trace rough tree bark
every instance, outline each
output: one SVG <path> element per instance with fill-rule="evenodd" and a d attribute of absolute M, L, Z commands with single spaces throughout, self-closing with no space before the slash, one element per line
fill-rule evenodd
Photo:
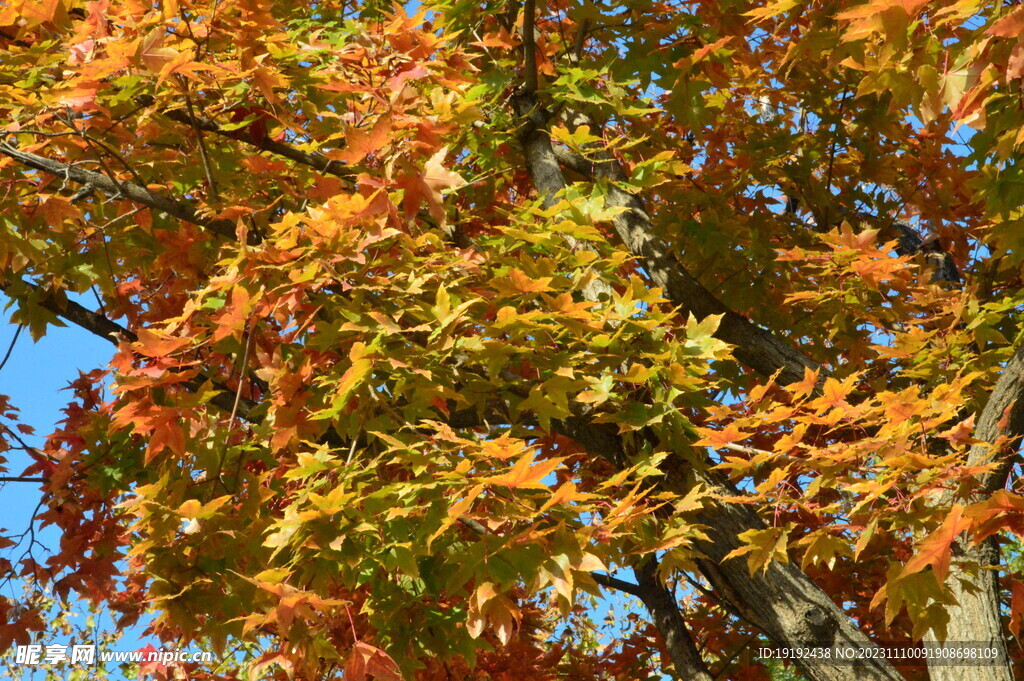
<path fill-rule="evenodd" d="M 1000 562 L 999 547 L 995 537 L 989 537 L 977 547 L 962 539 L 957 542 L 955 552 L 965 565 L 952 564 L 946 583 L 957 603 L 946 608 L 949 618 L 945 639 L 950 642 L 969 642 L 987 647 L 997 647 L 1004 661 L 1008 659 L 999 606 L 999 586 L 996 571 Z M 980 443 L 972 446 L 968 456 L 968 465 L 975 466 L 993 463 L 993 468 L 982 479 L 977 501 L 986 498 L 1002 487 L 1024 434 L 1024 347 L 1020 347 L 1014 354 L 1003 370 L 980 416 L 973 435 Z M 1012 681 L 1013 673 L 1007 661 L 997 666 L 955 666 L 940 664 L 937 659 L 929 670 L 932 681 Z M 993 451 L 990 445 L 1002 436 L 1008 440 L 1002 451 Z M 933 642 L 938 640 L 932 631 L 925 638 Z M 940 499 L 940 504 L 949 504 L 951 498 Z"/>
<path fill-rule="evenodd" d="M 650 613 L 656 626 L 662 634 L 667 651 L 675 669 L 680 676 L 688 681 L 713 681 L 714 678 L 703 662 L 686 625 L 674 596 L 670 590 L 662 584 L 657 575 L 657 561 L 650 559 L 633 569 L 639 586 L 636 593 Z"/>

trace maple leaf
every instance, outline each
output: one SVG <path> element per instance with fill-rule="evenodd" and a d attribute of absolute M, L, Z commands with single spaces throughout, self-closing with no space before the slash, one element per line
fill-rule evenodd
<path fill-rule="evenodd" d="M 377 681 L 402 681 L 403 677 L 395 661 L 383 651 L 371 645 L 361 641 L 356 641 L 350 653 L 345 668 L 345 680 L 364 681 L 371 678 Z"/>
<path fill-rule="evenodd" d="M 61 0 L 24 0 L 26 1 L 12 3 L 12 14 L 21 18 L 27 27 L 31 27 L 52 21 L 56 15 L 57 11 L 61 4 Z M 6 24 L 13 24 L 13 21 L 8 20 Z"/>
<path fill-rule="evenodd" d="M 156 28 L 147 33 L 137 48 L 136 56 L 150 72 L 160 74 L 166 65 L 181 57 L 178 51 L 164 45 L 167 34 L 162 28 Z"/>
<path fill-rule="evenodd" d="M 722 448 L 728 445 L 735 444 L 744 440 L 750 437 L 750 433 L 743 432 L 736 423 L 730 423 L 720 430 L 704 429 L 705 428 L 698 429 L 702 437 L 694 443 L 698 446 L 706 446 L 716 448 Z"/>
<path fill-rule="evenodd" d="M 141 654 L 141 659 L 146 661 L 139 665 L 139 670 L 140 678 L 146 675 L 153 675 L 157 677 L 164 676 L 168 669 L 168 666 L 160 661 L 161 659 L 160 655 L 162 651 L 159 650 L 150 643 L 136 652 Z"/>
<path fill-rule="evenodd" d="M 503 474 L 486 478 L 481 481 L 491 485 L 519 489 L 548 489 L 547 485 L 541 482 L 564 462 L 564 458 L 554 458 L 534 463 L 534 454 L 531 450 L 522 455 L 508 472 Z"/>
<path fill-rule="evenodd" d="M 986 29 L 986 33 L 993 36 L 1011 38 L 1016 38 L 1024 34 L 1024 7 L 1015 7 L 1005 16 L 999 19 Z"/>
<path fill-rule="evenodd" d="M 910 575 L 920 571 L 926 567 L 930 566 L 941 583 L 948 575 L 952 552 L 952 546 L 962 532 L 970 527 L 970 520 L 963 515 L 963 506 L 955 504 L 940 527 L 918 543 L 915 555 L 904 565 L 903 575 Z"/>
<path fill-rule="evenodd" d="M 724 557 L 722 561 L 746 555 L 749 572 L 752 575 L 759 571 L 766 571 L 772 561 L 788 562 L 788 555 L 787 551 L 789 530 L 784 527 L 774 527 L 761 530 L 751 529 L 740 534 L 739 538 L 744 541 L 746 545 L 732 551 Z"/>
<path fill-rule="evenodd" d="M 428 545 L 441 535 L 456 522 L 465 516 L 468 512 L 476 499 L 484 491 L 484 485 L 477 485 L 468 492 L 464 498 L 451 505 L 446 515 L 445 519 L 439 527 L 427 540 Z"/>
<path fill-rule="evenodd" d="M 138 341 L 134 344 L 137 352 L 142 355 L 154 358 L 160 358 L 169 356 L 192 344 L 191 339 L 187 338 L 169 336 L 149 329 L 141 329 L 137 334 Z"/>
<path fill-rule="evenodd" d="M 478 586 L 470 600 L 470 610 L 467 625 L 468 632 L 475 638 L 481 636 L 486 626 L 490 625 L 502 644 L 507 644 L 511 639 L 516 627 L 521 620 L 521 611 L 510 599 L 498 592 L 494 584 L 490 582 L 484 582 Z"/>
<path fill-rule="evenodd" d="M 458 174 L 444 167 L 443 162 L 448 153 L 448 147 L 442 147 L 425 162 L 422 172 L 406 175 L 402 180 L 406 193 L 403 204 L 407 218 L 415 214 L 423 201 L 426 201 L 431 216 L 444 226 L 446 222 L 442 192 L 464 186 L 465 182 Z"/>
<path fill-rule="evenodd" d="M 340 150 L 332 150 L 325 155 L 329 158 L 349 163 L 358 163 L 363 161 L 366 157 L 379 151 L 389 142 L 393 124 L 391 117 L 386 115 L 381 115 L 368 127 L 361 128 L 353 127 L 346 132 L 345 139 L 345 147 Z"/>
<path fill-rule="evenodd" d="M 1009 624 L 1009 629 L 1015 636 L 1019 636 L 1021 632 L 1021 624 L 1024 617 L 1024 582 L 1018 579 L 1012 580 L 1010 610 L 1011 616 Z"/>
<path fill-rule="evenodd" d="M 552 290 L 550 284 L 553 278 L 545 277 L 531 278 L 520 269 L 514 268 L 509 273 L 507 278 L 501 278 L 494 281 L 493 284 L 502 295 L 513 296 L 517 294 L 543 292 Z"/>
<path fill-rule="evenodd" d="M 1024 536 L 1024 498 L 1007 490 L 997 490 L 989 499 L 983 500 L 971 505 L 966 509 L 964 515 L 971 521 L 971 534 L 973 543 L 977 544 L 986 538 L 1001 531 L 1008 531 L 1019 536 Z"/>
<path fill-rule="evenodd" d="M 271 652 L 263 655 L 250 667 L 249 674 L 249 678 L 253 680 L 260 678 L 260 672 L 272 665 L 278 665 L 289 674 L 294 670 L 295 664 L 289 657 L 279 652 Z"/>

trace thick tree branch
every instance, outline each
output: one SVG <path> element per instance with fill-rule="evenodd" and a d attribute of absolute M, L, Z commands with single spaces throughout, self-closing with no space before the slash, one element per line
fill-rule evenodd
<path fill-rule="evenodd" d="M 557 203 L 559 193 L 565 189 L 566 183 L 547 130 L 549 116 L 534 94 L 524 89 L 516 92 L 511 101 L 515 113 L 519 121 L 518 136 L 526 162 L 526 168 L 541 199 L 543 208 L 548 209 Z"/>
<path fill-rule="evenodd" d="M 516 114 L 521 121 L 518 131 L 519 141 L 523 149 L 528 171 L 545 209 L 551 208 L 558 202 L 558 195 L 566 186 L 565 179 L 554 153 L 549 134 L 546 129 L 548 116 L 533 94 L 527 91 L 520 90 L 512 98 L 512 104 Z M 595 278 L 583 293 L 588 300 L 597 301 L 604 297 L 610 297 L 612 290 L 609 284 L 601 279 Z M 590 249 L 588 245 L 579 241 L 572 237 L 565 239 L 572 249 Z"/>
<path fill-rule="evenodd" d="M 236 224 L 230 220 L 208 218 L 200 215 L 195 208 L 186 202 L 166 197 L 137 184 L 125 182 L 115 182 L 104 174 L 96 172 L 20 150 L 4 142 L 0 142 L 0 152 L 25 166 L 65 180 L 103 191 L 112 196 L 126 199 L 164 213 L 170 216 L 205 228 L 212 232 L 229 239 L 237 240 Z M 259 243 L 260 236 L 250 231 L 248 239 L 251 244 Z"/>
<path fill-rule="evenodd" d="M 562 151 L 561 156 L 596 178 L 609 180 L 607 199 L 609 206 L 626 208 L 612 220 L 616 233 L 629 251 L 639 257 L 652 281 L 665 289 L 667 297 L 674 303 L 691 312 L 700 320 L 710 315 L 723 315 L 715 337 L 735 346 L 733 354 L 741 362 L 763 375 L 769 376 L 779 371 L 779 382 L 785 384 L 802 380 L 806 369 L 817 370 L 818 364 L 771 332 L 756 325 L 744 316 L 730 309 L 699 283 L 681 263 L 666 243 L 656 237 L 650 218 L 639 198 L 619 188 L 615 183 L 627 179 L 621 167 L 605 149 L 595 150 L 592 162 Z M 552 194 L 560 188 L 548 179 L 547 165 L 558 167 L 558 158 L 545 128 L 546 122 L 540 101 L 530 93 L 523 93 L 518 98 L 517 111 L 530 111 L 532 115 L 522 120 L 532 147 L 525 149 L 529 169 L 539 191 Z M 572 125 L 590 125 L 594 131 L 593 122 L 581 114 L 573 114 Z M 547 142 L 546 149 L 538 140 L 543 136 Z M 535 175 L 535 168 L 546 172 Z"/>
<path fill-rule="evenodd" d="M 524 90 L 531 93 L 536 92 L 538 85 L 538 77 L 536 51 L 536 44 L 534 35 L 535 25 L 535 0 L 524 0 L 523 11 L 523 44 L 524 66 Z"/>
<path fill-rule="evenodd" d="M 706 556 L 700 567 L 721 598 L 779 645 L 797 647 L 815 644 L 871 648 L 869 640 L 812 580 L 795 565 L 773 562 L 763 571 L 751 576 L 744 561 L 725 561 L 725 556 L 744 544 L 738 536 L 749 529 L 764 529 L 764 524 L 750 507 L 721 502 L 699 514 L 698 521 L 709 528 L 710 541 L 697 542 L 697 548 Z M 615 218 L 615 229 L 628 249 L 640 258 L 654 283 L 665 288 L 669 298 L 701 319 L 711 314 L 723 315 L 716 337 L 737 346 L 734 355 L 756 371 L 768 375 L 779 371 L 783 383 L 802 379 L 806 368 L 817 368 L 815 363 L 771 334 L 729 309 L 696 281 L 654 235 L 650 220 L 638 198 L 617 188 L 614 182 L 625 178 L 621 167 L 604 151 L 605 156 L 593 164 L 595 177 L 609 179 L 609 204 L 627 209 Z M 566 185 L 546 128 L 547 116 L 535 94 L 521 91 L 511 100 L 520 120 L 519 136 L 529 174 L 545 206 L 553 205 L 558 192 Z M 886 660 L 866 659 L 850 665 L 798 663 L 802 672 L 812 681 L 899 681 L 902 677 Z M 699 478 L 686 472 L 689 468 L 677 455 L 666 466 L 668 476 L 663 484 L 674 493 L 685 494 Z M 591 437 L 584 423 L 570 424 L 566 436 L 584 438 Z M 623 450 L 620 443 L 604 446 L 612 457 Z M 709 478 L 703 482 L 719 489 L 724 497 L 731 493 Z M 624 461 L 600 454 L 614 463 Z M 659 623 L 672 626 L 666 618 Z"/>
<path fill-rule="evenodd" d="M 931 681 L 1011 681 L 1014 676 L 1010 667 L 999 603 L 998 567 L 1000 563 L 1000 552 L 996 537 L 991 537 L 976 546 L 964 537 L 955 542 L 956 561 L 952 566 L 945 584 L 957 602 L 946 608 L 949 619 L 946 628 L 947 639 L 953 641 L 978 641 L 986 646 L 999 648 L 1005 663 L 1002 667 L 971 668 L 940 665 L 929 666 Z M 1003 488 L 1010 469 L 1017 458 L 1024 434 L 1024 345 L 1018 348 L 1004 368 L 979 418 L 973 436 L 979 442 L 970 448 L 966 464 L 974 468 L 994 463 L 993 469 L 982 476 L 978 496 L 983 499 Z M 937 501 L 942 508 L 952 503 L 952 495 L 948 494 Z M 1005 438 L 1005 446 L 999 451 L 993 451 L 992 443 Z M 926 638 L 933 641 L 938 640 L 933 631 Z"/>
<path fill-rule="evenodd" d="M 713 681 L 713 676 L 701 657 L 673 595 L 661 582 L 657 575 L 657 562 L 652 556 L 634 569 L 638 584 L 638 591 L 637 595 L 651 614 L 663 639 L 677 676 L 684 681 Z"/>
<path fill-rule="evenodd" d="M 1000 558 L 999 546 L 995 538 L 991 537 L 975 547 L 963 539 L 956 541 L 951 548 L 956 556 L 944 585 L 957 602 L 944 608 L 948 618 L 945 629 L 945 640 L 951 642 L 969 642 L 987 648 L 996 648 L 1000 656 L 996 664 L 981 667 L 953 665 L 929 659 L 929 681 L 1013 681 L 1015 677 L 1012 669 L 1000 611 L 1000 591 L 998 577 Z M 924 635 L 924 640 L 936 643 L 940 640 L 933 629 Z"/>
<path fill-rule="evenodd" d="M 585 156 L 567 147 L 559 145 L 553 145 L 552 149 L 557 162 L 561 165 L 572 170 L 588 179 L 594 179 L 594 170 L 595 162 L 586 158 Z"/>
<path fill-rule="evenodd" d="M 972 446 L 968 456 L 968 466 L 979 466 L 995 459 L 997 465 L 982 478 L 982 487 L 987 496 L 1003 487 L 1005 479 L 1024 438 L 1024 344 L 1015 351 L 1004 368 L 980 416 L 973 437 L 981 442 Z M 993 452 L 990 444 L 1002 437 L 1008 440 L 1002 452 Z"/>

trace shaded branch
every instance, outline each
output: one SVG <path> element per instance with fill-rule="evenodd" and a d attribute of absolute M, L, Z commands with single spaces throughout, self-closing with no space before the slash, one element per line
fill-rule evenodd
<path fill-rule="evenodd" d="M 307 152 L 285 143 L 275 141 L 265 136 L 261 139 L 253 139 L 244 127 L 236 130 L 225 130 L 214 121 L 202 116 L 191 116 L 184 110 L 168 110 L 160 112 L 167 118 L 191 127 L 247 144 L 261 150 L 313 168 L 330 175 L 351 180 L 353 173 L 341 162 L 329 159 L 319 152 Z"/>
<path fill-rule="evenodd" d="M 232 240 L 237 240 L 236 224 L 230 220 L 208 218 L 200 215 L 193 206 L 186 202 L 161 195 L 137 184 L 125 182 L 115 182 L 104 174 L 96 172 L 20 150 L 5 142 L 0 142 L 0 152 L 27 167 L 70 181 L 101 190 L 115 197 L 123 198 L 159 211 L 177 219 L 203 227 L 214 233 Z M 259 243 L 261 237 L 250 231 L 248 240 L 250 244 Z"/>
<path fill-rule="evenodd" d="M 135 342 L 139 339 L 134 332 L 87 308 L 71 300 L 61 299 L 37 285 L 25 281 L 20 284 L 38 293 L 36 301 L 40 306 L 61 318 L 117 346 L 122 342 Z M 230 414 L 235 405 L 235 394 L 226 387 L 211 379 L 212 387 L 218 391 L 209 402 Z M 239 417 L 251 423 L 259 423 L 253 412 L 257 403 L 245 398 L 239 398 L 237 412 Z M 180 384 L 191 392 L 200 392 L 206 383 L 206 376 L 197 376 Z M 0 281 L 0 289 L 6 293 L 11 284 Z"/>
<path fill-rule="evenodd" d="M 656 236 L 650 217 L 638 197 L 619 188 L 616 183 L 629 179 L 607 148 L 596 149 L 591 160 L 565 150 L 556 152 L 545 129 L 536 129 L 544 116 L 533 113 L 523 124 L 534 127 L 533 136 L 542 136 L 548 141 L 546 150 L 534 141 L 535 154 L 546 154 L 548 163 L 558 167 L 560 157 L 572 163 L 574 168 L 595 179 L 608 180 L 606 201 L 609 207 L 626 208 L 613 218 L 613 225 L 619 238 L 631 253 L 639 258 L 652 281 L 663 289 L 673 304 L 691 312 L 700 320 L 712 315 L 723 315 L 715 337 L 734 346 L 733 354 L 739 361 L 766 377 L 780 372 L 778 380 L 783 384 L 801 381 L 807 369 L 819 369 L 819 364 L 768 330 L 758 326 L 746 317 L 732 310 L 701 284 L 682 264 L 667 244 Z M 522 93 L 516 110 L 543 110 L 537 98 L 529 93 Z M 534 169 L 529 167 L 539 191 L 551 192 L 555 185 L 545 179 L 534 175 Z M 592 132 L 597 128 L 588 117 L 574 112 L 570 125 L 590 125 Z M 530 162 L 531 151 L 527 150 L 528 166 Z"/>
<path fill-rule="evenodd" d="M 600 586 L 611 589 L 623 592 L 634 596 L 640 598 L 642 589 L 639 585 L 624 581 L 608 575 L 597 573 L 589 573 L 591 578 Z"/>
<path fill-rule="evenodd" d="M 688 681 L 714 681 L 713 676 L 701 657 L 683 617 L 677 602 L 670 590 L 663 585 L 657 575 L 658 562 L 652 556 L 633 569 L 638 582 L 637 595 L 651 614 L 662 637 L 678 678 Z"/>
<path fill-rule="evenodd" d="M 587 33 L 589 32 L 590 24 L 590 19 L 584 19 L 580 24 L 578 28 L 573 48 L 572 55 L 573 62 L 576 63 L 580 62 L 585 45 Z"/>
<path fill-rule="evenodd" d="M 535 24 L 535 0 L 524 0 L 523 11 L 523 44 L 524 66 L 524 90 L 531 93 L 536 91 L 538 86 L 538 79 L 535 36 L 534 38 Z"/>

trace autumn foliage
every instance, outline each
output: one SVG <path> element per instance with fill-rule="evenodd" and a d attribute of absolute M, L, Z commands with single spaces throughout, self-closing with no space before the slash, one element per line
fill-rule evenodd
<path fill-rule="evenodd" d="M 227 662 L 142 670 L 164 679 L 524 680 L 736 679 L 1003 681 L 1022 678 L 1024 500 L 1018 452 L 1024 430 L 1024 331 L 1020 323 L 1024 228 L 1024 6 L 979 0 L 433 1 L 406 5 L 377 2 L 11 0 L 0 5 L 0 282 L 13 318 L 37 339 L 61 323 L 110 341 L 111 364 L 76 379 L 64 418 L 37 448 L 13 402 L 0 397 L 0 450 L 23 448 L 35 463 L 8 475 L 43 478 L 37 524 L 62 531 L 56 553 L 42 557 L 1 536 L 0 572 L 69 603 L 79 598 L 117 612 L 119 628 L 142 621 L 163 644 L 205 646 Z M 855 662 L 766 660 L 757 648 L 946 642 L 980 644 L 999 653 L 993 665 L 895 664 L 872 655 Z M 0 595 L 0 650 L 46 636 L 49 610 Z"/>

